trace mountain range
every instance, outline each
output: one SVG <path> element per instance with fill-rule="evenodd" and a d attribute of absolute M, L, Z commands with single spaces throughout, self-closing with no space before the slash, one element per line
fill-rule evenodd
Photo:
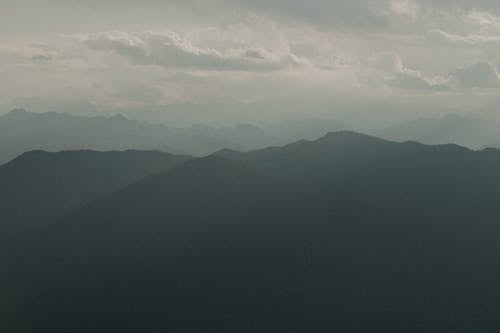
<path fill-rule="evenodd" d="M 320 137 L 330 131 L 344 129 L 338 122 L 321 120 L 289 121 L 282 124 L 277 124 L 264 128 L 248 124 L 216 128 L 202 125 L 180 128 L 174 128 L 159 124 L 144 123 L 128 119 L 120 115 L 109 117 L 100 116 L 84 117 L 52 112 L 35 114 L 18 108 L 0 117 L 0 165 L 26 152 L 33 150 L 42 150 L 54 152 L 69 150 L 96 150 L 100 151 L 119 150 L 157 150 L 177 154 L 184 154 L 203 156 L 224 148 L 240 150 L 251 150 L 273 145 L 285 144 L 299 139 Z"/>
<path fill-rule="evenodd" d="M 393 126 L 377 132 L 376 134 L 387 139 L 398 141 L 405 140 L 412 140 L 429 144 L 440 144 L 453 143 L 465 146 L 474 149 L 483 149 L 489 147 L 500 147 L 500 122 L 495 119 L 487 119 L 463 117 L 458 115 L 451 114 L 440 118 L 422 118 Z"/>
<path fill-rule="evenodd" d="M 493 332 L 500 328 L 497 312 L 500 298 L 498 254 L 500 250 L 500 197 L 500 151 L 493 149 L 477 151 L 451 144 L 431 146 L 413 142 L 398 143 L 348 131 L 328 134 L 314 141 L 303 140 L 287 145 L 246 152 L 225 149 L 206 157 L 185 160 L 174 166 L 169 161 L 166 168 L 89 202 L 53 219 L 42 228 L 30 228 L 0 244 L 0 302 L 1 324 L 6 332 L 330 332 Z"/>
<path fill-rule="evenodd" d="M 119 150 L 157 150 L 171 153 L 198 156 L 206 156 L 222 149 L 245 151 L 260 149 L 270 146 L 279 146 L 305 139 L 314 140 L 332 131 L 349 130 L 354 129 L 334 119 L 313 119 L 291 120 L 281 122 L 257 125 L 251 124 L 242 124 L 217 128 L 204 125 L 199 125 L 182 128 L 171 127 L 161 124 L 146 123 L 128 119 L 120 115 L 109 117 L 100 116 L 90 117 L 74 116 L 67 114 L 50 112 L 46 113 L 33 113 L 18 108 L 0 117 L 0 165 L 26 152 L 33 150 L 57 151 L 87 149 L 100 151 Z M 470 118 L 452 114 L 441 118 L 422 118 L 381 129 L 362 128 L 363 132 L 390 140 L 399 141 L 411 140 L 428 144 L 439 144 L 454 143 L 474 149 L 482 149 L 488 147 L 500 147 L 500 122 L 494 119 Z"/>

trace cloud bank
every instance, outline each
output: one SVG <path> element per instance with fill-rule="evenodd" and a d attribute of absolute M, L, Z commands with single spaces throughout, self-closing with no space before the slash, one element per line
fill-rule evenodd
<path fill-rule="evenodd" d="M 149 32 L 138 34 L 133 34 L 117 31 L 81 36 L 82 43 L 94 50 L 107 51 L 122 56 L 130 60 L 135 65 L 155 65 L 167 68 L 184 68 L 223 71 L 241 70 L 246 71 L 274 71 L 299 66 L 301 62 L 296 56 L 290 53 L 281 54 L 262 48 L 240 48 L 223 51 L 213 48 L 204 48 L 196 46 L 189 40 L 172 31 L 160 33 Z"/>
<path fill-rule="evenodd" d="M 0 0 L 0 80 L 0 106 L 23 106 L 23 101 L 44 100 L 55 109 L 73 109 L 69 105 L 91 105 L 97 110 L 169 110 L 180 103 L 195 105 L 202 113 L 211 112 L 220 101 L 235 101 L 241 105 L 257 102 L 263 109 L 255 112 L 254 118 L 272 114 L 277 118 L 286 116 L 287 112 L 305 117 L 319 115 L 337 116 L 353 110 L 360 111 L 372 107 L 382 115 L 385 109 L 413 112 L 416 106 L 429 112 L 496 112 L 500 99 L 498 67 L 500 63 L 500 5 L 497 1 L 473 0 L 343 0 L 333 1 L 311 0 L 211 0 L 159 1 L 109 0 L 78 2 L 55 0 L 20 0 L 15 2 Z M 239 108 L 229 102 L 220 109 Z"/>

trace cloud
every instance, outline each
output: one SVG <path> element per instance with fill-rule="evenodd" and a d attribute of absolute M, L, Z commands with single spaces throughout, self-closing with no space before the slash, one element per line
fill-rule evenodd
<path fill-rule="evenodd" d="M 426 76 L 419 71 L 414 69 L 405 67 L 399 55 L 395 53 L 382 53 L 375 56 L 372 63 L 374 67 L 382 70 L 386 73 L 383 82 L 389 86 L 402 89 L 419 90 L 445 91 L 458 88 L 463 88 L 470 89 L 474 88 L 487 89 L 500 87 L 500 77 L 495 67 L 488 62 L 480 61 L 451 71 L 448 75 L 442 76 Z"/>
<path fill-rule="evenodd" d="M 260 14 L 270 15 L 281 20 L 300 22 L 320 27 L 329 28 L 334 28 L 344 27 L 363 30 L 370 29 L 380 30 L 389 25 L 389 17 L 390 11 L 388 1 L 352 0 L 337 0 L 333 1 L 313 0 L 217 0 L 218 8 L 227 7 L 240 11 L 244 9 Z"/>
<path fill-rule="evenodd" d="M 469 88 L 499 88 L 499 76 L 496 70 L 490 63 L 486 62 L 478 62 L 471 65 L 456 70 L 453 74 L 456 78 L 462 87 Z"/>
<path fill-rule="evenodd" d="M 28 65 L 49 62 L 54 59 L 62 57 L 59 50 L 48 45 L 31 42 L 23 44 L 24 43 L 6 43 L 0 46 L 0 63 L 4 65 Z"/>
<path fill-rule="evenodd" d="M 399 54 L 392 52 L 383 52 L 375 54 L 369 61 L 369 64 L 374 68 L 378 70 L 378 74 L 384 76 L 383 83 L 387 85 L 395 88 L 413 90 L 424 90 L 443 91 L 449 89 L 447 78 L 439 77 L 434 77 L 432 78 L 424 76 L 420 71 L 405 67 Z"/>
<path fill-rule="evenodd" d="M 471 46 L 485 44 L 500 44 L 500 36 L 492 36 L 472 34 L 462 35 L 449 33 L 439 29 L 432 29 L 427 32 L 426 36 L 426 40 L 433 42 L 437 44 L 446 44 L 466 46 Z"/>
<path fill-rule="evenodd" d="M 399 16 L 413 21 L 417 20 L 420 14 L 420 7 L 415 1 L 409 0 L 392 0 L 390 4 L 390 8 L 393 13 Z"/>
<path fill-rule="evenodd" d="M 279 52 L 262 48 L 256 48 L 252 47 L 221 50 L 213 48 L 196 46 L 188 39 L 172 31 L 160 33 L 150 32 L 135 34 L 117 31 L 112 31 L 80 36 L 80 40 L 90 49 L 110 52 L 124 57 L 137 65 L 154 65 L 169 68 L 181 68 L 223 71 L 277 71 L 300 66 L 305 63 L 292 53 Z"/>
<path fill-rule="evenodd" d="M 392 78 L 385 81 L 388 85 L 404 89 L 423 90 L 444 91 L 449 89 L 444 79 L 437 78 L 433 79 L 427 78 L 423 76 L 420 72 L 413 70 L 405 69 L 398 73 Z"/>
<path fill-rule="evenodd" d="M 34 0 L 0 1 L 0 47 L 0 103 L 19 97 L 61 98 L 88 101 L 100 107 L 152 108 L 187 101 L 199 104 L 201 110 L 213 110 L 204 102 L 216 99 L 233 99 L 244 102 L 280 100 L 284 114 L 293 106 L 299 113 L 298 100 L 311 101 L 311 106 L 299 107 L 305 116 L 321 107 L 326 115 L 335 110 L 350 110 L 350 103 L 370 108 L 373 100 L 381 100 L 380 109 L 391 108 L 390 102 L 405 100 L 417 110 L 416 97 L 431 110 L 436 110 L 439 104 L 469 111 L 487 103 L 500 105 L 500 91 L 497 70 L 492 64 L 500 65 L 500 1 L 492 0 L 171 0 L 90 0 L 84 1 Z M 333 107 L 340 97 L 345 99 L 341 106 Z"/>

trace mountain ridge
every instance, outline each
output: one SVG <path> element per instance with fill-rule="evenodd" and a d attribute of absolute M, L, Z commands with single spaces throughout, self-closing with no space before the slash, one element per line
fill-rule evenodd
<path fill-rule="evenodd" d="M 126 185 L 134 182 L 149 174 L 163 171 L 188 161 L 191 157 L 151 151 L 100 152 L 88 150 L 56 152 L 34 151 L 25 153 L 0 167 L 0 185 L 2 189 L 0 196 L 0 209 L 2 213 L 2 220 L 0 226 L 2 240 L 16 232 L 38 225 L 42 225 L 49 219 L 63 215 L 89 201 L 113 192 Z"/>
<path fill-rule="evenodd" d="M 500 202 L 496 194 L 500 188 L 500 153 L 476 151 L 454 146 L 432 146 L 389 142 L 349 132 L 337 134 L 300 146 L 230 155 L 233 161 L 217 155 L 191 160 L 170 170 L 148 177 L 87 205 L 41 231 L 25 234 L 2 247 L 0 265 L 7 274 L 0 285 L 18 285 L 10 291 L 23 306 L 22 318 L 35 327 L 50 327 L 57 331 L 75 328 L 92 331 L 104 326 L 113 332 L 169 329 L 183 332 L 222 331 L 340 331 L 372 332 L 374 328 L 388 332 L 492 331 L 500 324 L 497 315 L 477 307 L 478 302 L 495 309 L 496 283 L 500 270 L 496 262 L 500 225 L 495 222 L 499 212 Z"/>

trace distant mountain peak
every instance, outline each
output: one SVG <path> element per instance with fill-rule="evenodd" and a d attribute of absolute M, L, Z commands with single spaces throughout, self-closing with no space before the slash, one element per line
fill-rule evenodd
<path fill-rule="evenodd" d="M 227 148 L 225 148 L 220 150 L 219 150 L 212 154 L 213 156 L 224 157 L 231 156 L 235 154 L 240 154 L 240 152 L 236 150 Z"/>
<path fill-rule="evenodd" d="M 10 111 L 6 114 L 4 115 L 9 116 L 17 116 L 29 114 L 30 112 L 22 108 L 16 108 Z"/>
<path fill-rule="evenodd" d="M 25 109 L 21 108 L 17 108 L 12 110 L 6 114 L 4 116 L 8 118 L 16 119 L 20 118 L 21 119 L 29 118 L 30 119 L 35 119 L 37 120 L 45 118 L 46 119 L 51 119 L 48 117 L 74 117 L 73 115 L 64 113 L 60 113 L 52 111 L 48 112 L 41 112 L 43 113 L 28 111 Z"/>
<path fill-rule="evenodd" d="M 121 114 L 116 114 L 112 116 L 109 119 L 120 121 L 129 121 L 129 119 L 123 115 Z"/>
<path fill-rule="evenodd" d="M 362 134 L 354 131 L 344 130 L 342 131 L 330 132 L 316 141 L 320 143 L 349 143 L 353 144 L 368 143 L 391 143 L 389 141 L 372 136 L 366 134 Z"/>

